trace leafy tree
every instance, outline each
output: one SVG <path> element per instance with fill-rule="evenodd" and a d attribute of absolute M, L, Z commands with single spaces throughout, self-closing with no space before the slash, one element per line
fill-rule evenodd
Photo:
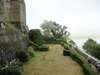
<path fill-rule="evenodd" d="M 44 38 L 45 37 L 50 37 L 48 38 L 53 37 L 55 39 L 60 39 L 64 37 L 62 36 L 66 36 L 66 37 L 70 35 L 71 34 L 67 31 L 67 27 L 66 26 L 62 26 L 59 24 L 55 22 L 51 21 L 44 20 L 44 21 L 41 25 L 42 30 Z"/>
<path fill-rule="evenodd" d="M 84 49 L 92 55 L 99 59 L 100 59 L 100 44 L 99 44 L 95 41 L 93 39 L 89 39 L 84 43 L 83 48 Z"/>
<path fill-rule="evenodd" d="M 88 51 L 92 51 L 93 49 L 93 47 L 96 43 L 97 45 L 97 42 L 90 38 L 84 43 L 83 48 L 84 49 Z"/>
<path fill-rule="evenodd" d="M 37 44 L 38 45 L 42 45 L 43 43 L 43 38 L 41 33 L 39 29 L 33 29 L 29 31 L 29 38 L 32 42 Z"/>
<path fill-rule="evenodd" d="M 94 56 L 100 60 L 100 44 L 97 44 L 93 46 L 93 49 L 90 53 Z"/>

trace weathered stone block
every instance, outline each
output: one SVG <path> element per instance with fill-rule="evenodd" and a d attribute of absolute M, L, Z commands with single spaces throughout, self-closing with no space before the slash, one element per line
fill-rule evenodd
<path fill-rule="evenodd" d="M 26 12 L 24 0 L 0 0 L 0 65 L 8 64 L 6 62 L 6 61 L 10 61 L 9 62 L 15 59 L 16 58 L 16 54 L 15 56 L 17 50 L 21 50 L 25 51 L 27 49 L 28 43 L 28 26 L 26 24 Z"/>

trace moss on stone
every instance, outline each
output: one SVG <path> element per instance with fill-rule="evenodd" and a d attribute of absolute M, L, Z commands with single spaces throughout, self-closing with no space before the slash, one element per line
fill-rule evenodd
<path fill-rule="evenodd" d="M 5 23 L 4 21 L 6 28 L 11 29 L 16 29 L 15 25 L 7 21 Z"/>
<path fill-rule="evenodd" d="M 0 0 L 0 13 L 1 13 L 3 8 L 3 4 L 2 0 Z"/>

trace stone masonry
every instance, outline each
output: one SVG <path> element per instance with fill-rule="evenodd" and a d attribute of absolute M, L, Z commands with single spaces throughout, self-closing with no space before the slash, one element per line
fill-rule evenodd
<path fill-rule="evenodd" d="M 24 52 L 27 48 L 28 44 L 28 26 L 26 24 L 26 13 L 25 4 L 24 0 L 0 0 L 0 65 L 8 64 L 6 62 L 14 60 L 16 57 L 15 53 L 17 52 L 15 51 L 23 50 Z"/>

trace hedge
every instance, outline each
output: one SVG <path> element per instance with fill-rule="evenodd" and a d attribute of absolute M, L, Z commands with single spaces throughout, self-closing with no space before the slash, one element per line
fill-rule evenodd
<path fill-rule="evenodd" d="M 73 49 L 70 48 L 67 44 L 63 44 L 63 45 L 65 49 L 69 50 L 71 58 L 75 60 L 76 62 L 80 64 L 80 65 L 83 69 L 85 75 L 97 75 L 97 73 L 92 69 L 90 65 L 84 57 L 78 53 Z"/>
<path fill-rule="evenodd" d="M 27 52 L 29 56 L 30 57 L 34 57 L 35 55 L 35 54 L 34 50 L 32 46 L 29 46 L 27 50 Z"/>
<path fill-rule="evenodd" d="M 43 45 L 43 37 L 40 30 L 38 29 L 31 29 L 29 32 L 29 39 L 33 42 L 40 46 Z"/>
<path fill-rule="evenodd" d="M 26 52 L 22 51 L 18 51 L 16 52 L 16 56 L 19 60 L 19 61 L 23 62 L 23 63 L 28 61 L 28 56 Z"/>
<path fill-rule="evenodd" d="M 28 45 L 32 47 L 34 50 L 35 52 L 38 48 L 38 45 L 34 43 L 30 40 L 28 40 Z"/>
<path fill-rule="evenodd" d="M 40 51 L 48 51 L 49 49 L 49 47 L 44 45 L 45 46 L 39 46 L 37 50 Z"/>

